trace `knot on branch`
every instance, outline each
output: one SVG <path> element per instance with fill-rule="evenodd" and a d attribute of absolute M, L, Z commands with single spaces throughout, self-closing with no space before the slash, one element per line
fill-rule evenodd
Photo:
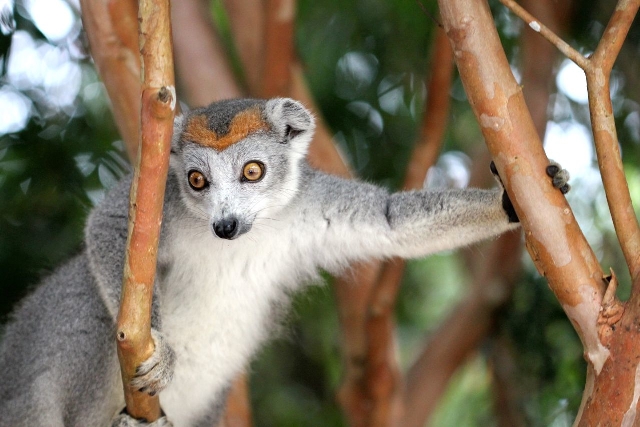
<path fill-rule="evenodd" d="M 143 118 L 145 114 L 144 111 L 146 105 L 152 117 L 159 120 L 164 120 L 169 118 L 173 119 L 173 114 L 174 114 L 177 102 L 175 87 L 170 85 L 157 88 L 147 88 L 143 89 L 142 100 L 143 98 Z"/>
<path fill-rule="evenodd" d="M 599 339 L 604 346 L 609 347 L 610 342 L 617 323 L 621 320 L 625 310 L 625 305 L 617 299 L 615 294 L 618 285 L 616 276 L 611 268 L 611 275 L 603 277 L 603 279 L 607 284 L 607 288 L 605 292 L 597 321 L 597 327 Z"/>

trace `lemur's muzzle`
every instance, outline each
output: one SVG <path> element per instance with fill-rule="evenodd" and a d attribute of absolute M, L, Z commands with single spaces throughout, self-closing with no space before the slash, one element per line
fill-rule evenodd
<path fill-rule="evenodd" d="M 229 217 L 213 223 L 213 230 L 216 235 L 221 238 L 232 240 L 240 235 L 240 228 L 238 220 L 234 217 Z"/>

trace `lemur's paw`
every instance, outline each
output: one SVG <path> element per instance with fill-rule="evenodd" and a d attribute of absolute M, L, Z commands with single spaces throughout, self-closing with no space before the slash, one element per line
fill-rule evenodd
<path fill-rule="evenodd" d="M 155 350 L 151 357 L 142 363 L 137 367 L 135 376 L 131 382 L 131 386 L 151 396 L 155 395 L 166 387 L 172 379 L 175 365 L 175 354 L 172 348 L 166 342 L 160 332 L 152 328 L 151 333 L 155 346 Z"/>
<path fill-rule="evenodd" d="M 490 164 L 490 169 L 495 178 L 498 182 L 502 188 L 502 206 L 508 217 L 510 223 L 518 223 L 519 219 L 516 213 L 512 203 L 506 192 L 502 181 L 500 177 L 494 162 L 492 160 Z"/>
<path fill-rule="evenodd" d="M 571 188 L 568 182 L 570 178 L 569 172 L 561 167 L 557 162 L 551 160 L 549 166 L 547 166 L 546 171 L 547 175 L 552 178 L 552 183 L 554 187 L 560 190 L 563 194 L 567 194 Z"/>
<path fill-rule="evenodd" d="M 149 423 L 144 420 L 140 420 L 132 417 L 125 412 L 127 411 L 122 411 L 119 415 L 115 417 L 112 421 L 111 427 L 173 427 L 173 424 L 169 421 L 168 421 L 166 416 L 163 416 L 157 420 L 151 423 Z"/>

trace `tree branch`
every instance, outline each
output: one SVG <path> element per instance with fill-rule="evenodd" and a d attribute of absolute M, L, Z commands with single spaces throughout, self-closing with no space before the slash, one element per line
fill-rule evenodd
<path fill-rule="evenodd" d="M 523 31 L 520 35 L 523 94 L 539 137 L 543 139 L 546 132 L 548 116 L 550 91 L 555 88 L 554 69 L 559 58 L 554 45 L 549 43 L 533 31 Z M 573 15 L 574 2 L 570 0 L 559 2 L 552 0 L 522 0 L 523 7 L 529 9 L 556 34 L 563 35 Z"/>
<path fill-rule="evenodd" d="M 620 0 L 593 55 L 587 60 L 523 9 L 512 0 L 499 0 L 506 6 L 552 43 L 585 71 L 589 96 L 590 113 L 597 157 L 608 203 L 615 229 L 633 282 L 637 284 L 640 293 L 640 229 L 634 212 L 621 158 L 610 96 L 610 72 L 640 6 L 640 0 Z"/>
<path fill-rule="evenodd" d="M 479 264 L 469 291 L 461 302 L 452 310 L 450 314 L 431 335 L 425 348 L 411 367 L 407 375 L 407 383 L 404 397 L 406 410 L 402 425 L 406 427 L 422 427 L 433 413 L 452 376 L 460 366 L 488 335 L 493 325 L 495 311 L 510 299 L 520 267 L 521 242 L 519 230 L 502 236 L 487 249 L 486 263 Z"/>
<path fill-rule="evenodd" d="M 126 249 L 122 297 L 117 323 L 118 354 L 121 366 L 127 412 L 133 417 L 153 421 L 160 416 L 159 400 L 157 396 L 152 397 L 129 386 L 137 367 L 153 353 L 153 342 L 151 336 L 151 307 L 159 237 L 173 123 L 176 102 L 172 57 L 169 1 L 142 0 L 139 4 L 139 31 L 141 62 L 143 66 L 142 100 L 140 150 L 132 184 L 131 193 L 129 229 Z"/>
<path fill-rule="evenodd" d="M 256 96 L 260 93 L 263 70 L 265 13 L 264 0 L 258 3 L 254 0 L 224 0 L 224 5 L 229 18 L 234 43 L 242 64 L 248 92 L 254 96 Z"/>
<path fill-rule="evenodd" d="M 453 53 L 446 34 L 439 26 L 436 30 L 436 35 L 433 43 L 434 51 L 431 61 L 430 77 L 427 86 L 427 99 L 419 136 L 405 173 L 404 189 L 417 189 L 422 187 L 428 170 L 434 164 L 441 149 L 448 122 L 448 117 L 450 110 L 450 91 L 454 69 Z"/>
<path fill-rule="evenodd" d="M 588 59 L 586 58 L 558 36 L 551 30 L 514 1 L 515 0 L 500 0 L 500 2 L 508 8 L 515 14 L 528 24 L 531 29 L 537 32 L 554 45 L 566 56 L 583 69 L 588 68 Z"/>
<path fill-rule="evenodd" d="M 371 294 L 366 320 L 366 334 L 367 346 L 364 390 L 368 391 L 372 404 L 367 425 L 372 426 L 403 425 L 403 395 L 402 378 L 395 353 L 395 319 L 393 314 L 396 301 L 404 271 L 405 263 L 400 259 L 395 259 L 385 263 Z M 438 28 L 433 41 L 433 54 L 428 82 L 427 101 L 425 106 L 420 133 L 407 168 L 404 185 L 404 189 L 414 189 L 422 187 L 428 170 L 434 163 L 441 148 L 448 121 L 450 101 L 449 93 L 451 85 L 453 68 L 453 54 L 446 35 L 442 29 Z"/>
<path fill-rule="evenodd" d="M 313 166 L 326 172 L 332 174 L 347 178 L 353 177 L 352 173 L 343 156 L 334 142 L 331 134 L 321 115 L 317 113 L 318 109 L 304 79 L 304 75 L 301 66 L 296 60 L 291 67 L 291 96 L 300 101 L 308 108 L 312 111 L 316 112 L 316 128 L 313 140 L 309 147 L 308 156 L 309 163 Z"/>
<path fill-rule="evenodd" d="M 549 280 L 549 284 L 575 328 L 585 348 L 587 359 L 599 373 L 610 352 L 602 345 L 597 334 L 596 323 L 605 286 L 597 260 L 585 239 L 566 201 L 560 192 L 554 189 L 545 173 L 548 162 L 524 101 L 521 88 L 514 79 L 494 26 L 488 6 L 485 1 L 439 0 L 444 26 L 454 48 L 456 62 L 470 102 L 488 146 L 524 229 L 528 250 L 539 272 Z"/>
<path fill-rule="evenodd" d="M 290 90 L 291 74 L 291 66 L 294 56 L 294 22 L 296 10 L 296 0 L 265 0 L 266 16 L 264 38 L 265 45 L 262 69 L 263 74 L 262 85 L 260 93 L 262 97 L 267 98 L 288 94 Z"/>
<path fill-rule="evenodd" d="M 211 19 L 210 2 L 206 0 L 184 0 L 172 3 L 172 21 L 174 32 L 175 55 L 176 69 L 180 91 L 192 108 L 207 105 L 213 101 L 239 97 L 242 93 L 233 73 L 223 45 Z"/>
<path fill-rule="evenodd" d="M 590 113 L 597 156 L 604 187 L 615 230 L 634 284 L 634 293 L 640 292 L 640 233 L 640 229 L 634 211 L 622 163 L 610 95 L 610 72 L 631 24 L 640 6 L 640 0 L 620 0 L 605 30 L 602 38 L 591 60 L 591 65 L 586 71 Z"/>
<path fill-rule="evenodd" d="M 117 1 L 109 0 L 94 1 L 86 0 L 80 0 L 82 13 L 82 20 L 89 42 L 94 62 L 105 87 L 112 105 L 112 110 L 117 127 L 126 147 L 130 161 L 134 162 L 137 157 L 139 137 L 140 115 L 140 63 L 138 37 L 137 12 L 137 3 L 132 0 Z"/>
<path fill-rule="evenodd" d="M 227 406 L 224 417 L 224 427 L 247 427 L 252 425 L 251 410 L 249 395 L 249 386 L 246 374 L 236 377 L 231 387 L 227 400 Z"/>
<path fill-rule="evenodd" d="M 640 6 L 640 0 L 619 0 L 617 4 L 614 12 L 592 57 L 591 61 L 601 67 L 604 74 L 608 74 L 612 69 L 614 63 L 619 53 Z"/>
<path fill-rule="evenodd" d="M 523 427 L 527 426 L 526 419 L 520 404 L 518 404 L 521 396 L 522 386 L 517 380 L 517 367 L 514 359 L 513 352 L 508 340 L 505 336 L 493 337 L 491 344 L 490 360 L 493 382 L 493 393 L 494 405 L 499 427 Z"/>

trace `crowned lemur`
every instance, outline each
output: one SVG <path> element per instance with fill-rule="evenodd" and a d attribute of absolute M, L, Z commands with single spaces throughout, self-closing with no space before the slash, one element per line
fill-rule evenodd
<path fill-rule="evenodd" d="M 146 392 L 159 395 L 161 406 L 166 416 L 150 425 L 213 426 L 219 419 L 231 380 L 243 369 L 270 334 L 274 306 L 282 304 L 304 282 L 316 278 L 318 268 L 336 273 L 353 261 L 399 256 L 410 259 L 466 245 L 517 227 L 517 217 L 503 189 L 424 190 L 391 193 L 378 186 L 328 175 L 310 167 L 304 158 L 314 130 L 313 116 L 297 101 L 281 98 L 268 100 L 239 99 L 219 102 L 187 113 L 175 120 L 154 291 L 152 333 L 156 351 L 139 369 L 133 385 Z M 4 330 L 0 351 L 0 426 L 139 426 L 148 424 L 123 413 L 124 401 L 115 342 L 115 321 L 120 300 L 131 176 L 115 186 L 89 216 L 83 251 L 49 276 L 17 309 Z M 566 180 L 556 179 L 556 187 L 562 187 Z M 550 175 L 562 176 L 557 167 Z"/>

